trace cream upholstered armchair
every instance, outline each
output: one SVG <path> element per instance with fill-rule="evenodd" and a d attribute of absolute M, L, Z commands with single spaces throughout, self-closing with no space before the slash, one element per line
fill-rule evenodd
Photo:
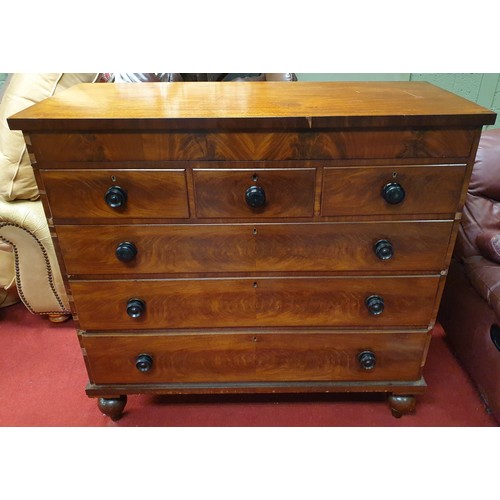
<path fill-rule="evenodd" d="M 68 318 L 71 312 L 42 205 L 22 132 L 9 130 L 7 118 L 31 105 L 79 83 L 108 82 L 197 81 L 260 81 L 297 80 L 294 73 L 227 74 L 133 73 L 81 73 L 46 73 L 42 74 L 11 74 L 5 85 L 0 104 L 0 308 L 21 300 L 32 313 L 48 315 L 52 321 L 62 321 Z"/>
<path fill-rule="evenodd" d="M 71 314 L 61 275 L 56 260 L 51 238 L 23 136 L 20 131 L 10 131 L 7 122 L 7 118 L 17 112 L 43 99 L 81 82 L 94 82 L 98 80 L 99 74 L 51 73 L 43 74 L 12 74 L 5 83 L 0 108 L 0 306 L 6 306 L 21 300 L 32 313 L 47 314 L 55 321 L 66 319 Z"/>

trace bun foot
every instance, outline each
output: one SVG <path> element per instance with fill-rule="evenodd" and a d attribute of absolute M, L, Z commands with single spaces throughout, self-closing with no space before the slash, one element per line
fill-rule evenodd
<path fill-rule="evenodd" d="M 67 321 L 71 316 L 72 315 L 64 314 L 53 313 L 48 315 L 49 321 L 55 323 L 61 323 Z"/>
<path fill-rule="evenodd" d="M 117 398 L 99 398 L 97 404 L 102 413 L 110 417 L 114 422 L 120 419 L 123 413 L 123 411 L 127 402 L 127 395 L 122 395 Z"/>
<path fill-rule="evenodd" d="M 411 395 L 399 395 L 391 394 L 388 399 L 392 415 L 396 418 L 399 418 L 404 415 L 414 412 L 416 404 L 416 397 Z"/>

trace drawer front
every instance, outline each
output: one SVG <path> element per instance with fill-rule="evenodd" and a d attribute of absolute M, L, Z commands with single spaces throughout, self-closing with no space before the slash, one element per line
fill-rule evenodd
<path fill-rule="evenodd" d="M 316 169 L 289 169 L 231 170 L 220 169 L 216 170 L 193 169 L 196 211 L 197 216 L 201 218 L 241 218 L 264 217 L 311 217 L 314 213 L 315 185 Z"/>
<path fill-rule="evenodd" d="M 62 225 L 56 229 L 67 272 L 71 274 L 104 274 L 123 275 L 133 273 L 273 272 L 328 272 L 351 271 L 382 272 L 395 271 L 440 271 L 446 267 L 446 254 L 453 225 L 453 221 L 433 222 L 402 222 L 271 224 L 207 225 L 90 226 Z"/>
<path fill-rule="evenodd" d="M 196 279 L 97 281 L 72 281 L 71 287 L 80 325 L 83 330 L 182 328 L 295 327 L 411 327 L 426 328 L 430 321 L 439 281 L 437 277 L 308 278 Z M 378 314 L 373 313 L 374 307 L 379 310 L 383 300 L 383 310 Z M 366 302 L 371 296 L 372 313 Z M 138 313 L 132 318 L 128 313 Z"/>
<path fill-rule="evenodd" d="M 81 345 L 85 348 L 91 382 L 96 384 L 207 383 L 224 382 L 348 381 L 419 380 L 427 333 L 340 333 L 330 334 L 301 332 L 292 334 L 237 334 L 149 335 L 109 335 L 81 336 Z M 372 369 L 363 369 L 358 359 L 359 355 L 366 351 L 372 352 L 375 363 Z M 139 355 L 148 355 L 149 359 L 141 366 L 148 371 L 139 371 L 136 365 Z"/>
<path fill-rule="evenodd" d="M 382 167 L 354 168 L 325 168 L 324 173 L 322 216 L 417 214 L 450 214 L 457 211 L 464 181 L 465 165 L 456 166 Z M 384 190 L 387 198 L 395 202 L 399 200 L 404 191 L 402 201 L 393 204 L 387 201 L 383 194 Z"/>
<path fill-rule="evenodd" d="M 132 218 L 189 218 L 188 200 L 184 170 L 143 170 L 139 171 L 127 170 L 42 170 L 41 174 L 54 219 L 90 219 L 113 218 L 121 219 Z M 122 205 L 115 208 L 110 207 L 105 200 L 108 189 L 120 187 L 125 193 L 126 198 L 119 194 Z"/>
<path fill-rule="evenodd" d="M 32 133 L 30 138 L 38 162 L 104 161 L 215 160 L 252 160 L 346 159 L 439 158 L 465 158 L 469 156 L 475 133 L 474 129 L 451 129 L 404 130 L 391 129 L 320 131 L 291 131 L 213 132 L 147 132 L 93 133 L 89 132 L 73 133 Z"/>

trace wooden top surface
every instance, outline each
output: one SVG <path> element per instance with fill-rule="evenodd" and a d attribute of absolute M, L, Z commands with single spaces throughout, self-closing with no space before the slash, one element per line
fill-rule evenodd
<path fill-rule="evenodd" d="M 495 123 L 495 113 L 474 103 L 425 82 L 174 82 L 164 83 L 80 84 L 32 106 L 8 119 L 11 129 L 36 130 L 95 130 L 146 129 L 241 128 L 312 128 L 358 126 L 478 126 Z"/>

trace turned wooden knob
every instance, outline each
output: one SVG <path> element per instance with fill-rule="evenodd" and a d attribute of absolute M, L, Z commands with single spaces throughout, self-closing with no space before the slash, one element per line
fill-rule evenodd
<path fill-rule="evenodd" d="M 123 262 L 130 262 L 136 257 L 137 253 L 137 249 L 135 245 L 131 242 L 121 242 L 117 247 L 115 251 L 115 255 L 117 259 Z"/>
<path fill-rule="evenodd" d="M 148 354 L 141 354 L 137 356 L 135 365 L 137 369 L 141 372 L 147 372 L 152 369 L 153 363 L 153 357 Z"/>
<path fill-rule="evenodd" d="M 365 301 L 366 306 L 371 314 L 374 315 L 378 315 L 382 313 L 384 309 L 384 302 L 383 298 L 377 295 L 372 295 L 368 297 L 367 297 Z"/>
<path fill-rule="evenodd" d="M 365 370 L 372 370 L 375 366 L 376 362 L 376 358 L 374 353 L 371 351 L 362 351 L 358 356 L 358 361 L 361 367 Z"/>
<path fill-rule="evenodd" d="M 245 197 L 246 202 L 250 208 L 261 208 L 265 206 L 266 202 L 266 197 L 264 189 L 262 187 L 253 185 L 246 190 Z"/>
<path fill-rule="evenodd" d="M 393 258 L 394 251 L 391 241 L 383 239 L 376 242 L 374 246 L 374 251 L 377 257 L 381 260 L 387 260 Z"/>
<path fill-rule="evenodd" d="M 130 317 L 135 319 L 140 317 L 144 314 L 145 310 L 146 307 L 145 302 L 140 299 L 131 299 L 127 302 L 127 306 L 126 309 L 127 313 Z"/>
<path fill-rule="evenodd" d="M 400 184 L 395 182 L 392 182 L 385 185 L 382 190 L 382 195 L 386 202 L 390 204 L 399 204 L 404 200 L 405 196 L 405 191 Z"/>
<path fill-rule="evenodd" d="M 107 191 L 104 198 L 107 205 L 112 208 L 115 209 L 123 207 L 127 201 L 127 192 L 122 188 L 118 186 L 111 186 Z"/>

